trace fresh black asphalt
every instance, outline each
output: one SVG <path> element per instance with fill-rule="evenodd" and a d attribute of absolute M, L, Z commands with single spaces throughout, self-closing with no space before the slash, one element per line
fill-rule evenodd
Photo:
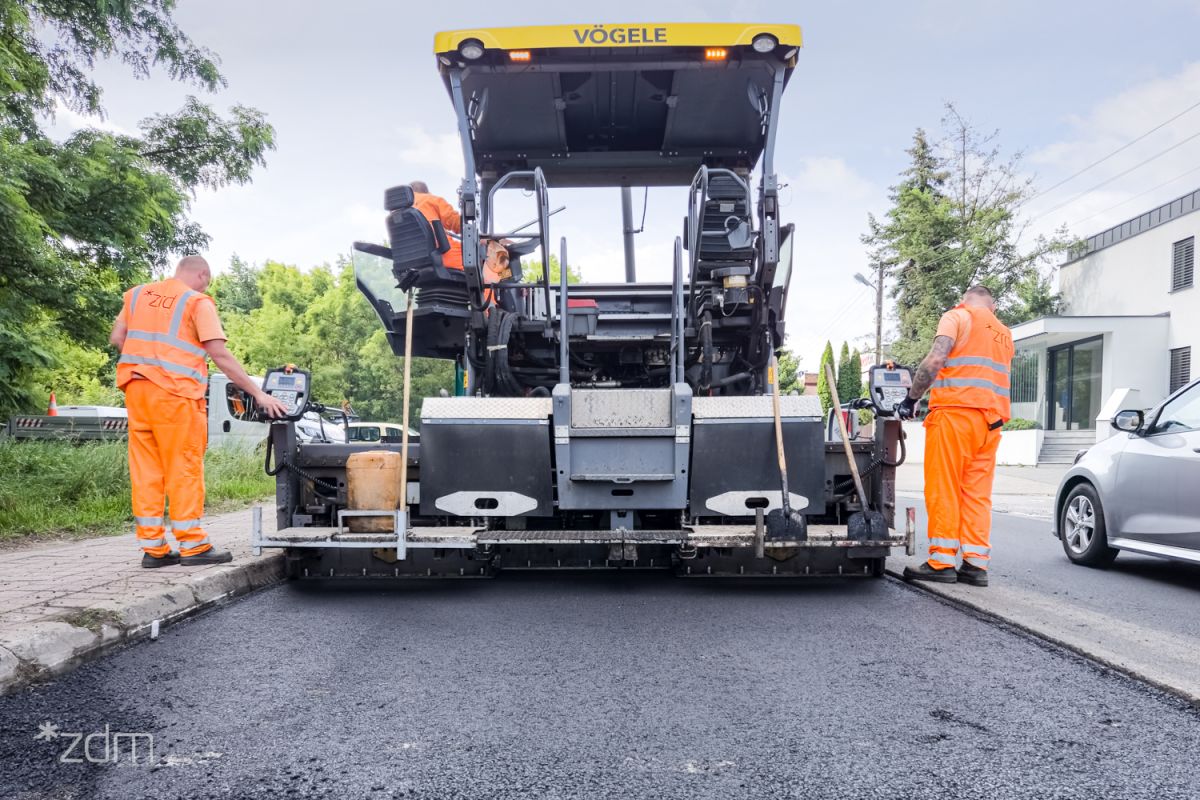
<path fill-rule="evenodd" d="M 714 583 L 654 574 L 507 574 L 493 580 L 406 584 L 289 584 L 256 594 L 92 663 L 52 683 L 0 698 L 0 798 L 599 797 L 823 798 L 1192 798 L 1200 794 L 1200 710 L 1059 649 L 983 620 L 891 579 L 790 583 Z M 60 763 L 71 737 L 33 738 L 47 721 L 63 733 L 152 733 L 154 763 L 134 765 L 119 751 L 117 764 Z"/>

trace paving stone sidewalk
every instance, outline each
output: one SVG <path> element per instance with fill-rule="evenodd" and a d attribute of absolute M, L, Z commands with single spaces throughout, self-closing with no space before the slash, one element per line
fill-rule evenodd
<path fill-rule="evenodd" d="M 133 534 L 20 547 L 0 552 L 0 693 L 68 671 L 80 663 L 126 641 L 149 635 L 155 620 L 163 627 L 203 609 L 283 579 L 283 556 L 269 551 L 259 558 L 250 553 L 251 510 L 247 510 L 205 518 L 204 526 L 216 548 L 232 550 L 235 559 L 229 564 L 205 567 L 170 566 L 152 570 L 140 568 L 141 553 Z M 263 515 L 265 533 L 274 532 L 274 515 L 268 507 Z"/>

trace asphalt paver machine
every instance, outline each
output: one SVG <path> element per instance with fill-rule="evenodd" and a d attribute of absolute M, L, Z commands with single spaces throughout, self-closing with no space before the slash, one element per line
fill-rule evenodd
<path fill-rule="evenodd" d="M 774 160 L 781 104 L 801 43 L 800 28 L 791 25 L 673 24 L 535 27 L 442 32 L 435 37 L 436 60 L 457 120 L 466 171 L 460 190 L 462 269 L 450 262 L 448 233 L 416 210 L 406 185 L 385 191 L 388 244 L 354 243 L 357 285 L 376 311 L 395 354 L 454 360 L 466 376 L 462 395 L 423 399 L 419 444 L 408 446 L 402 508 L 355 508 L 347 493 L 347 460 L 362 449 L 400 451 L 401 443 L 301 443 L 289 420 L 272 424 L 270 462 L 277 476 L 276 531 L 267 535 L 256 517 L 254 548 L 284 548 L 293 576 L 490 576 L 502 569 L 662 569 L 688 576 L 880 576 L 890 548 L 911 544 L 911 532 L 895 524 L 894 473 L 904 446 L 892 408 L 912 376 L 887 364 L 871 369 L 871 395 L 830 413 L 875 412 L 874 436 L 840 440 L 815 395 L 779 395 L 773 358 L 784 341 L 785 310 L 792 274 L 794 227 L 781 219 Z M 627 281 L 620 283 L 568 283 L 568 242 L 552 239 L 555 188 L 621 188 Z M 637 281 L 633 256 L 631 187 L 686 187 L 688 199 L 672 249 L 660 255 L 674 275 L 671 283 Z M 502 229 L 495 221 L 505 201 L 532 197 L 537 217 L 519 228 Z M 307 397 L 307 376 L 296 370 L 269 374 L 265 383 L 293 401 Z M 489 279 L 484 262 L 492 241 L 507 242 L 510 274 Z M 549 264 L 558 256 L 561 276 L 523 280 L 521 261 Z M 354 516 L 383 518 L 383 532 L 353 532 Z M 781 463 L 786 462 L 787 496 L 781 483 Z M 869 512 L 874 524 L 854 524 Z"/>

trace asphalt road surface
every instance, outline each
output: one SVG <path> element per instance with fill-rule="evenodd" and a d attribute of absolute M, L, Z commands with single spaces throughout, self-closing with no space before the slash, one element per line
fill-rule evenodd
<path fill-rule="evenodd" d="M 964 586 L 936 587 L 955 599 L 977 603 L 982 609 L 1011 621 L 1178 692 L 1200 704 L 1200 614 L 1196 611 L 1200 595 L 1200 564 L 1182 563 L 1123 551 L 1108 569 L 1092 569 L 1072 564 L 1064 554 L 1061 543 L 1050 533 L 1053 524 L 1049 517 L 997 513 L 992 538 L 991 584 L 984 594 Z M 897 505 L 918 507 L 918 552 L 925 553 L 923 502 L 912 496 L 900 496 Z M 901 559 L 891 559 L 888 568 L 900 569 Z"/>
<path fill-rule="evenodd" d="M 256 594 L 96 661 L 52 684 L 0 698 L 0 798 L 548 797 L 1049 798 L 1195 798 L 1200 790 L 1200 711 L 1171 695 L 890 579 L 756 584 L 688 581 L 663 574 L 509 575 L 485 582 L 287 585 Z M 151 734 L 154 756 L 130 763 L 128 744 L 112 746 L 116 734 Z M 92 734 L 91 757 L 118 763 L 89 763 L 75 736 Z"/>

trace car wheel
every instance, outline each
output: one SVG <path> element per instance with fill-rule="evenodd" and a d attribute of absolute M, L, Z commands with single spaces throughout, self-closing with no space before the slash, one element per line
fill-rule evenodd
<path fill-rule="evenodd" d="M 1095 488 L 1089 483 L 1081 483 L 1071 490 L 1064 503 L 1059 522 L 1063 547 L 1068 558 L 1075 563 L 1093 567 L 1105 567 L 1110 565 L 1120 552 L 1108 545 L 1105 524 L 1101 502 Z"/>

